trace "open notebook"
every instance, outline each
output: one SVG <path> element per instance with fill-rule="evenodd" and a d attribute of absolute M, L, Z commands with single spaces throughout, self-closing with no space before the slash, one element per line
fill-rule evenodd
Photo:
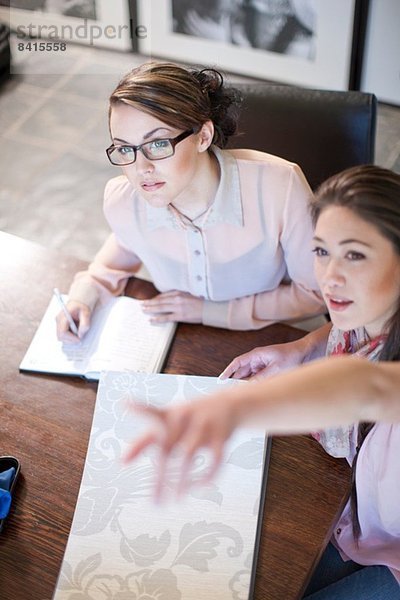
<path fill-rule="evenodd" d="M 91 327 L 81 342 L 74 344 L 64 344 L 57 340 L 55 318 L 61 307 L 54 296 L 47 309 L 19 368 L 23 371 L 41 372 L 83 377 L 98 380 L 102 370 L 130 370 L 151 373 L 160 371 L 175 331 L 176 323 L 169 323 L 154 325 L 150 323 L 150 317 L 143 313 L 139 300 L 127 297 L 112 298 L 106 305 L 96 307 L 92 319 Z"/>
<path fill-rule="evenodd" d="M 246 600 L 253 597 L 254 578 L 269 458 L 269 441 L 262 430 L 238 429 L 226 445 L 224 462 L 214 481 L 204 486 L 196 486 L 178 501 L 168 493 L 168 482 L 178 481 L 180 458 L 177 454 L 168 468 L 166 479 L 166 504 L 155 505 L 152 499 L 155 470 L 158 464 L 158 451 L 151 448 L 129 465 L 123 464 L 122 459 L 131 441 L 148 427 L 148 421 L 128 408 L 128 402 L 133 399 L 158 407 L 191 401 L 218 388 L 234 385 L 251 385 L 246 382 L 196 376 L 161 374 L 110 373 L 101 375 L 83 475 L 72 525 L 53 600 L 71 600 L 75 598 L 140 598 L 164 600 Z M 191 472 L 192 479 L 200 479 L 207 471 L 210 458 L 203 450 L 196 455 Z"/>

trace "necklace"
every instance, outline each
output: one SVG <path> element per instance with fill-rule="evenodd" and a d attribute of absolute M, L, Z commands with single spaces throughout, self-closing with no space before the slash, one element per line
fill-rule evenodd
<path fill-rule="evenodd" d="M 171 203 L 169 206 L 175 216 L 180 220 L 187 223 L 187 222 L 191 224 L 198 219 L 203 216 L 205 216 L 208 211 L 213 203 L 214 198 L 212 201 L 208 203 L 205 209 L 197 215 L 196 216 L 191 218 L 184 214 Z"/>
<path fill-rule="evenodd" d="M 207 181 L 211 182 L 206 186 L 205 193 L 210 195 L 211 199 L 207 203 L 205 209 L 194 217 L 190 218 L 178 209 L 171 203 L 169 205 L 170 210 L 181 224 L 188 224 L 195 227 L 194 222 L 200 218 L 205 217 L 214 202 L 219 184 L 220 178 L 220 169 L 218 161 L 215 155 L 211 154 L 211 165 L 214 175 Z M 202 225 L 205 219 L 203 219 Z"/>

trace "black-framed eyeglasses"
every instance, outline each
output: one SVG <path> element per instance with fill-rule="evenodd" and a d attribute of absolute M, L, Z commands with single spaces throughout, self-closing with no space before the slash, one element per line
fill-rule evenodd
<path fill-rule="evenodd" d="M 135 162 L 137 157 L 137 152 L 141 151 L 146 158 L 153 161 L 164 159 L 174 155 L 176 145 L 194 133 L 193 129 L 185 131 L 174 138 L 170 138 L 156 139 L 136 146 L 124 144 L 113 144 L 106 149 L 106 153 L 111 163 L 117 166 L 123 166 L 131 164 Z"/>

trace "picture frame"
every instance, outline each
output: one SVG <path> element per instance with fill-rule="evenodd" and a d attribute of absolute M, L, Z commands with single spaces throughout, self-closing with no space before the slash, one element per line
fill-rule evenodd
<path fill-rule="evenodd" d="M 47 2 L 40 0 L 7 0 L 7 2 L 0 1 L 0 21 L 6 22 L 15 33 L 19 41 L 35 38 L 44 38 L 54 42 L 59 41 L 71 42 L 98 47 L 126 51 L 132 51 L 132 24 L 128 0 L 84 0 L 74 3 L 70 11 L 65 11 L 63 3 L 58 0 Z"/>
<path fill-rule="evenodd" d="M 369 0 L 337 0 L 330 2 L 323 0 L 305 0 L 313 10 L 313 16 L 315 26 L 311 29 L 304 18 L 305 29 L 311 31 L 308 54 L 298 54 L 277 50 L 267 50 L 247 40 L 244 44 L 217 38 L 216 28 L 211 26 L 209 38 L 202 35 L 200 19 L 195 24 L 191 18 L 190 26 L 197 31 L 195 35 L 180 31 L 180 25 L 176 18 L 176 8 L 180 4 L 187 6 L 189 0 L 136 0 L 130 2 L 132 14 L 136 14 L 136 24 L 146 31 L 146 35 L 137 40 L 137 49 L 141 54 L 151 57 L 174 60 L 188 64 L 198 64 L 217 67 L 229 73 L 287 84 L 293 84 L 312 88 L 342 90 L 359 89 L 366 18 Z M 252 4 L 233 0 L 232 5 Z"/>
<path fill-rule="evenodd" d="M 400 3 L 396 0 L 370 0 L 370 4 L 367 27 L 360 89 L 365 92 L 374 93 L 379 101 L 400 107 L 400 40 L 398 28 L 400 21 Z"/>

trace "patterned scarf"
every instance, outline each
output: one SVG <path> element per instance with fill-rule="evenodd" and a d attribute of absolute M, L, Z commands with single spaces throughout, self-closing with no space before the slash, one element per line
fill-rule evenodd
<path fill-rule="evenodd" d="M 372 361 L 377 361 L 382 350 L 387 336 L 382 334 L 371 340 L 364 327 L 348 331 L 341 331 L 333 326 L 328 339 L 326 356 L 331 356 L 347 354 L 366 358 Z M 351 463 L 356 451 L 357 437 L 354 433 L 358 431 L 352 424 L 351 426 L 329 428 L 312 434 L 313 437 L 322 445 L 326 452 L 335 457 L 345 457 Z"/>

